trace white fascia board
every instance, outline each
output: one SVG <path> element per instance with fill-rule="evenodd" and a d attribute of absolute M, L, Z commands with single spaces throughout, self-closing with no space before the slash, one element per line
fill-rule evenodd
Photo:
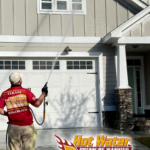
<path fill-rule="evenodd" d="M 122 45 L 131 44 L 150 44 L 150 36 L 148 37 L 123 37 L 118 40 L 117 44 L 122 44 L 120 45 L 124 44 Z"/>
<path fill-rule="evenodd" d="M 84 44 L 93 43 L 101 43 L 101 37 L 69 37 L 57 36 L 59 37 L 55 36 L 17 36 L 5 35 L 1 35 L 0 38 L 0 42 L 15 43 L 76 43 L 74 44 L 79 43 L 86 43 Z"/>
<path fill-rule="evenodd" d="M 57 57 L 55 56 L 62 57 L 98 57 L 103 53 L 101 52 L 68 52 L 70 53 L 64 52 L 26 52 L 18 51 L 20 52 L 10 51 L 0 51 L 0 57 L 33 57 L 31 58 L 38 57 Z"/>
<path fill-rule="evenodd" d="M 150 16 L 150 6 L 149 6 L 142 11 L 130 19 L 114 30 L 107 35 L 103 38 L 104 43 L 105 43 L 111 38 L 118 38 L 118 39 L 122 37 L 123 35 L 124 34 L 128 31 L 135 27 L 136 25 L 142 22 L 142 21 Z"/>

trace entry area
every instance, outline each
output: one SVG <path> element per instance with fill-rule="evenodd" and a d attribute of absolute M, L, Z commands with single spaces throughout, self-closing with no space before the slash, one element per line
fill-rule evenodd
<path fill-rule="evenodd" d="M 99 82 L 98 81 L 98 66 L 97 62 L 98 62 L 96 58 L 83 58 L 85 59 L 77 58 L 63 58 L 58 60 L 48 83 L 48 87 L 49 91 L 48 95 L 45 100 L 48 101 L 48 106 L 46 106 L 46 118 L 45 122 L 42 126 L 38 126 L 34 121 L 35 128 L 39 129 L 46 128 L 61 128 L 84 127 L 98 127 L 100 123 L 100 115 L 98 87 Z M 16 71 L 24 73 L 23 80 L 23 88 L 30 88 L 32 92 L 36 95 L 37 99 L 41 93 L 41 89 L 47 81 L 52 65 L 54 58 L 48 58 L 42 59 L 37 58 L 29 59 L 24 58 L 20 59 L 0 59 L 0 92 L 4 91 L 10 87 L 9 78 L 8 78 L 10 73 Z M 38 121 L 42 123 L 43 115 L 43 104 L 39 108 L 35 108 L 30 106 L 33 110 Z M 0 116 L 0 130 L 6 130 L 6 124 L 7 120 L 6 117 Z"/>
<path fill-rule="evenodd" d="M 143 65 L 143 61 L 142 57 L 129 57 L 129 58 L 127 57 L 128 74 L 128 77 L 129 85 L 132 89 L 133 87 L 132 94 L 132 103 L 133 113 L 136 114 L 145 114 L 144 109 L 145 96 L 144 91 L 145 93 L 144 88 L 144 74 Z"/>

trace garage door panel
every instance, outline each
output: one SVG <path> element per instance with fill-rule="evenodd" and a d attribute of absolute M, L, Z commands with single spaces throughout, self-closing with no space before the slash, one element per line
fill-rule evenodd
<path fill-rule="evenodd" d="M 54 85 L 61 85 L 62 83 L 62 75 L 58 73 L 53 73 L 51 76 L 49 81 L 48 82 L 48 87 Z M 48 79 L 48 75 L 49 76 L 48 74 L 46 79 Z"/>
<path fill-rule="evenodd" d="M 82 127 L 97 127 L 98 125 L 98 115 L 96 114 L 87 114 L 89 115 L 84 115 L 78 118 L 78 125 Z"/>
<path fill-rule="evenodd" d="M 3 88 L 1 87 L 5 88 L 9 88 L 10 87 L 9 74 L 7 75 L 8 74 L 4 75 L 0 75 L 0 80 L 1 78 L 0 83 L 0 88 Z"/>
<path fill-rule="evenodd" d="M 69 73 L 63 73 L 62 76 L 62 84 L 65 85 L 78 85 L 79 84 L 79 80 L 78 73 L 73 72 L 75 73 L 71 73 L 67 72 Z"/>
<path fill-rule="evenodd" d="M 48 91 L 49 89 L 48 94 L 47 100 L 48 99 L 52 101 L 54 100 L 55 102 L 55 99 L 60 99 L 61 97 L 61 92 L 62 94 L 61 89 L 61 87 L 48 87 Z"/>
<path fill-rule="evenodd" d="M 68 115 L 69 114 L 76 114 L 77 110 L 77 104 L 76 103 L 78 102 L 74 101 L 68 101 L 62 102 L 64 101 L 59 101 L 59 103 L 56 99 L 56 101 L 49 101 L 49 106 L 47 110 L 48 112 L 53 113 L 59 113 Z"/>
<path fill-rule="evenodd" d="M 28 80 L 27 78 L 28 84 L 29 85 L 33 87 L 40 86 L 42 86 L 40 87 L 44 86 L 45 82 L 46 84 L 46 74 L 42 73 L 44 74 L 36 73 L 37 74 L 34 73 L 32 74 L 28 74 Z"/>
<path fill-rule="evenodd" d="M 96 99 L 96 87 L 80 87 L 81 100 L 84 99 Z"/>
<path fill-rule="evenodd" d="M 96 81 L 95 74 L 94 74 L 80 73 L 80 77 L 79 75 L 80 79 L 80 85 L 84 85 L 91 86 L 96 84 Z"/>
<path fill-rule="evenodd" d="M 71 86 L 67 85 L 69 86 L 63 86 L 62 89 L 62 98 L 65 102 L 66 100 L 75 101 L 76 99 L 76 101 L 80 99 L 80 90 L 78 86 L 74 87 L 75 86 Z"/>

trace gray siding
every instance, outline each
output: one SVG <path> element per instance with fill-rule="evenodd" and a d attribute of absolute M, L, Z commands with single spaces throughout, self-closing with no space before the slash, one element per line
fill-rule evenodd
<path fill-rule="evenodd" d="M 106 45 L 104 46 L 103 47 L 103 76 L 104 84 L 103 82 L 104 86 L 104 105 L 108 105 L 107 106 L 111 105 L 115 105 L 115 97 L 114 90 L 116 87 L 116 73 L 115 69 L 116 71 L 115 64 L 115 48 L 112 48 L 111 45 Z"/>
<path fill-rule="evenodd" d="M 146 19 L 141 23 L 136 26 L 131 30 L 127 32 L 127 33 L 123 36 L 128 37 L 126 36 L 131 37 L 129 36 L 133 37 L 137 37 L 150 36 L 150 17 Z"/>
<path fill-rule="evenodd" d="M 15 35 L 38 36 L 62 36 L 66 33 L 67 36 L 93 36 L 104 37 L 108 33 L 127 20 L 131 18 L 134 14 L 127 8 L 113 0 L 86 0 L 87 10 L 87 15 L 57 15 L 41 14 L 37 14 L 37 0 L 1 0 L 0 19 L 1 24 L 0 25 L 0 34 L 5 35 Z"/>

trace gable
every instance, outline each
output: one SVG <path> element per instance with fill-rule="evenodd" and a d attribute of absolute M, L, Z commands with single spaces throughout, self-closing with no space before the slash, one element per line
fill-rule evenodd
<path fill-rule="evenodd" d="M 120 38 L 126 36 L 148 36 L 150 35 L 149 31 L 150 19 L 150 6 L 148 6 L 148 7 L 133 17 L 129 20 L 124 23 L 120 26 L 108 34 L 103 38 L 103 42 L 106 43 L 110 43 L 114 42 Z"/>
<path fill-rule="evenodd" d="M 137 37 L 150 36 L 150 17 L 146 18 L 145 20 L 142 20 L 144 21 L 138 24 L 134 27 L 132 27 L 134 28 L 130 30 L 125 34 L 122 36 L 124 37 Z"/>

